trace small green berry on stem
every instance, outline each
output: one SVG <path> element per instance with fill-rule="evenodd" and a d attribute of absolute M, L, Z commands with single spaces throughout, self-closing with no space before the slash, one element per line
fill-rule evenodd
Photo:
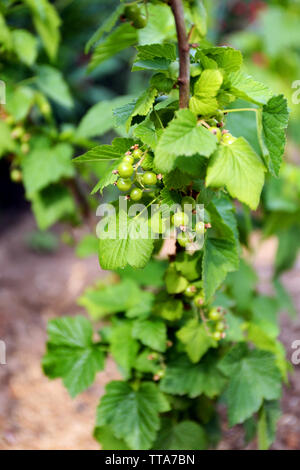
<path fill-rule="evenodd" d="M 148 186 L 152 186 L 156 184 L 157 182 L 157 178 L 155 173 L 148 171 L 146 171 L 143 175 L 142 180 L 144 185 Z"/>
<path fill-rule="evenodd" d="M 221 140 L 222 134 L 221 130 L 217 126 L 213 126 L 208 129 L 210 133 L 211 132 L 214 136 L 215 135 L 219 142 Z"/>
<path fill-rule="evenodd" d="M 201 294 L 197 295 L 194 299 L 194 303 L 196 307 L 200 307 L 204 305 L 204 299 L 202 295 Z"/>
<path fill-rule="evenodd" d="M 184 196 L 181 202 L 182 207 L 184 208 L 185 205 L 189 205 L 192 206 L 192 209 L 195 209 L 196 205 L 196 202 L 194 198 L 189 196 Z"/>
<path fill-rule="evenodd" d="M 197 289 L 195 285 L 190 285 L 185 289 L 184 293 L 186 297 L 194 297 L 197 291 Z"/>
<path fill-rule="evenodd" d="M 172 216 L 172 222 L 175 227 L 177 227 L 186 226 L 189 222 L 189 218 L 187 214 L 183 212 L 179 211 Z"/>
<path fill-rule="evenodd" d="M 133 173 L 134 170 L 131 164 L 130 163 L 122 162 L 121 162 L 118 167 L 118 172 L 121 178 L 126 178 L 130 177 Z"/>
<path fill-rule="evenodd" d="M 130 198 L 134 201 L 138 201 L 142 198 L 143 194 L 143 193 L 142 189 L 138 188 L 133 188 L 130 194 Z"/>
<path fill-rule="evenodd" d="M 228 132 L 227 132 L 223 134 L 221 141 L 224 145 L 230 145 L 235 142 L 236 138 L 233 136 Z"/>
<path fill-rule="evenodd" d="M 122 158 L 122 162 L 127 163 L 131 165 L 134 163 L 134 157 L 131 155 L 125 155 L 123 159 Z"/>
<path fill-rule="evenodd" d="M 218 331 L 216 331 L 212 333 L 212 338 L 217 341 L 220 341 L 222 338 L 222 333 Z"/>
<path fill-rule="evenodd" d="M 225 322 L 221 321 L 217 322 L 217 323 L 215 327 L 216 331 L 222 332 L 226 329 L 226 325 Z"/>
<path fill-rule="evenodd" d="M 135 158 L 133 159 L 140 160 L 142 158 L 143 154 L 142 150 L 138 148 L 137 147 L 134 151 L 133 149 L 132 156 Z"/>
<path fill-rule="evenodd" d="M 10 173 L 10 177 L 13 182 L 18 183 L 22 181 L 22 174 L 20 170 L 18 169 L 13 169 Z"/>
<path fill-rule="evenodd" d="M 218 307 L 216 308 L 212 308 L 209 312 L 208 316 L 210 320 L 214 321 L 218 321 L 222 318 L 222 314 L 220 309 Z"/>
<path fill-rule="evenodd" d="M 177 236 L 177 242 L 178 242 L 180 246 L 185 247 L 191 243 L 191 241 L 188 235 L 184 232 L 180 232 Z"/>
<path fill-rule="evenodd" d="M 117 186 L 120 191 L 125 192 L 129 191 L 132 185 L 132 181 L 130 179 L 126 179 L 120 178 L 117 182 Z"/>

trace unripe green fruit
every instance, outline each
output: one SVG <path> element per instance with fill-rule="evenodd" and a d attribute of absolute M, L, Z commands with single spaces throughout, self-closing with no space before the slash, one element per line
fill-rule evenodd
<path fill-rule="evenodd" d="M 130 198 L 134 201 L 138 201 L 142 198 L 143 194 L 143 191 L 139 188 L 133 188 L 130 194 Z"/>
<path fill-rule="evenodd" d="M 133 156 L 129 155 L 125 155 L 123 159 L 122 160 L 123 163 L 127 163 L 131 165 L 134 163 L 134 159 Z"/>
<path fill-rule="evenodd" d="M 209 311 L 209 315 L 208 315 L 210 320 L 215 321 L 217 321 L 221 319 L 222 318 L 222 314 L 218 310 L 217 308 L 214 308 Z"/>
<path fill-rule="evenodd" d="M 11 137 L 14 139 L 19 139 L 23 136 L 25 132 L 23 127 L 19 126 L 14 128 L 11 134 Z"/>
<path fill-rule="evenodd" d="M 189 220 L 189 219 L 188 215 L 183 212 L 179 212 L 181 211 L 177 212 L 172 216 L 172 222 L 175 227 L 185 226 L 188 224 Z"/>
<path fill-rule="evenodd" d="M 21 151 L 23 154 L 27 154 L 29 152 L 30 148 L 28 144 L 29 143 L 23 143 L 21 146 Z"/>
<path fill-rule="evenodd" d="M 147 172 L 144 173 L 142 179 L 144 185 L 151 186 L 155 185 L 157 182 L 157 178 L 155 173 L 147 171 Z"/>
<path fill-rule="evenodd" d="M 137 29 L 144 29 L 147 24 L 147 20 L 144 16 L 140 15 L 133 21 L 133 26 Z"/>
<path fill-rule="evenodd" d="M 197 222 L 195 226 L 195 230 L 197 234 L 201 235 L 205 233 L 205 226 L 204 222 L 200 221 L 198 222 Z"/>
<path fill-rule="evenodd" d="M 197 295 L 194 299 L 194 303 L 196 307 L 201 307 L 204 303 L 204 299 L 202 295 L 201 294 Z"/>
<path fill-rule="evenodd" d="M 178 242 L 180 246 L 185 247 L 192 242 L 190 240 L 189 238 L 185 232 L 180 232 L 177 237 L 177 242 Z"/>
<path fill-rule="evenodd" d="M 187 287 L 184 292 L 185 296 L 190 297 L 194 297 L 197 291 L 197 289 L 194 285 L 191 285 L 187 286 Z"/>
<path fill-rule="evenodd" d="M 220 128 L 213 126 L 208 129 L 211 133 L 217 137 L 218 141 L 220 141 L 222 136 L 222 132 L 221 132 Z"/>
<path fill-rule="evenodd" d="M 226 325 L 223 321 L 219 321 L 219 323 L 218 321 L 215 327 L 216 331 L 223 332 L 225 330 L 226 326 Z"/>
<path fill-rule="evenodd" d="M 212 338 L 217 341 L 220 341 L 222 337 L 222 333 L 218 331 L 216 331 L 212 334 Z"/>
<path fill-rule="evenodd" d="M 192 206 L 192 209 L 195 209 L 196 205 L 196 202 L 194 198 L 189 196 L 185 196 L 185 198 L 184 196 L 181 202 L 182 207 L 184 208 L 184 205 L 188 205 Z"/>
<path fill-rule="evenodd" d="M 140 9 L 138 5 L 136 4 L 131 4 L 133 5 L 128 5 L 125 7 L 124 14 L 127 19 L 132 21 L 136 19 L 136 17 L 140 15 Z"/>
<path fill-rule="evenodd" d="M 117 183 L 117 186 L 120 191 L 125 192 L 129 191 L 132 185 L 132 183 L 130 179 L 126 179 L 120 178 Z"/>
<path fill-rule="evenodd" d="M 228 145 L 230 145 L 237 139 L 234 137 L 229 133 L 225 133 L 224 135 L 223 133 L 222 139 L 223 140 L 221 140 L 223 144 Z"/>
<path fill-rule="evenodd" d="M 22 181 L 22 175 L 21 171 L 17 169 L 13 169 L 10 173 L 10 177 L 13 182 L 18 183 Z"/>
<path fill-rule="evenodd" d="M 132 156 L 135 157 L 133 158 L 137 160 L 141 159 L 141 158 L 143 154 L 143 153 L 140 149 L 136 149 L 132 152 Z"/>
<path fill-rule="evenodd" d="M 9 125 L 13 125 L 15 121 L 13 117 L 14 116 L 9 115 L 11 116 L 7 116 L 5 119 L 5 122 Z"/>
<path fill-rule="evenodd" d="M 129 163 L 123 162 L 122 161 L 118 167 L 118 172 L 121 178 L 127 178 L 131 176 L 132 175 L 134 170 L 131 164 Z"/>

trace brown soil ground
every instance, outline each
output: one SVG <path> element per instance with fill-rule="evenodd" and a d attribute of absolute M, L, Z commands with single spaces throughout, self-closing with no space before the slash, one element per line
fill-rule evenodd
<path fill-rule="evenodd" d="M 27 233 L 34 229 L 34 223 L 31 216 L 27 214 L 9 224 L 0 235 L 0 339 L 5 340 L 7 347 L 7 365 L 0 365 L 0 449 L 34 449 L 58 449 L 99 449 L 98 445 L 91 436 L 94 422 L 95 409 L 104 390 L 105 383 L 118 376 L 114 363 L 110 361 L 105 372 L 98 374 L 96 382 L 89 390 L 73 400 L 69 397 L 60 380 L 50 381 L 41 373 L 40 360 L 45 348 L 46 332 L 46 324 L 49 319 L 58 315 L 69 315 L 83 312 L 76 304 L 76 299 L 90 283 L 103 276 L 94 257 L 79 261 L 75 256 L 72 248 L 62 245 L 55 254 L 47 255 L 36 254 L 28 248 L 24 240 Z M 291 377 L 290 386 L 285 389 L 282 402 L 283 414 L 279 423 L 278 436 L 273 449 L 300 449 L 300 365 Z M 272 262 L 275 248 L 273 240 L 259 246 L 258 240 L 254 240 L 255 254 L 253 261 L 259 272 L 261 281 L 260 288 L 265 292 L 269 292 L 269 282 L 272 272 Z M 285 343 L 289 358 L 292 353 L 291 344 L 293 340 L 300 339 L 300 315 L 294 322 L 283 314 L 281 339 Z M 240 428 L 228 429 L 225 418 L 223 424 L 224 437 L 219 445 L 219 449 L 244 449 L 243 434 Z M 284 276 L 284 284 L 292 295 L 300 312 L 300 259 L 294 269 Z M 251 449 L 255 448 L 255 443 L 251 443 L 247 448 Z"/>

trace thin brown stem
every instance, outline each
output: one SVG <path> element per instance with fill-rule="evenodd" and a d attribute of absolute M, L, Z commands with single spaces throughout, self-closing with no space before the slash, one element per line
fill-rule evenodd
<path fill-rule="evenodd" d="M 179 57 L 180 66 L 178 82 L 179 84 L 179 108 L 187 108 L 189 104 L 190 92 L 190 50 L 189 43 L 184 20 L 184 12 L 183 7 L 182 0 L 170 0 L 169 4 L 172 10 L 174 16 L 176 27 L 178 41 Z"/>

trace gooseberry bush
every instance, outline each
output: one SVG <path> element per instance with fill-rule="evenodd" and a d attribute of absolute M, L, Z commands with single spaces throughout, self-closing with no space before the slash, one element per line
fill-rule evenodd
<path fill-rule="evenodd" d="M 285 147 L 285 130 L 288 120 L 287 103 L 283 95 L 273 95 L 267 84 L 259 82 L 244 71 L 242 53 L 230 47 L 215 47 L 206 38 L 206 16 L 203 3 L 199 0 L 122 3 L 98 30 L 87 45 L 87 52 L 92 48 L 90 71 L 110 57 L 133 45 L 137 48 L 132 70 L 141 71 L 150 77 L 149 85 L 140 96 L 114 110 L 115 121 L 121 136 L 114 139 L 111 145 L 96 145 L 76 159 L 77 165 L 109 162 L 92 194 L 109 189 L 115 195 L 97 228 L 100 266 L 105 270 L 113 270 L 119 275 L 111 285 L 100 283 L 88 289 L 79 300 L 79 304 L 87 309 L 94 323 L 82 316 L 60 318 L 49 321 L 47 351 L 43 359 L 44 372 L 51 378 L 61 377 L 72 398 L 93 384 L 97 372 L 104 369 L 107 356 L 112 355 L 123 378 L 109 382 L 99 404 L 94 435 L 104 449 L 204 449 L 216 446 L 221 436 L 219 410 L 226 405 L 230 427 L 243 423 L 246 441 L 258 435 L 259 449 L 269 448 L 275 436 L 282 382 L 286 382 L 289 368 L 283 346 L 278 340 L 277 315 L 281 305 L 281 298 L 258 295 L 256 274 L 243 258 L 243 215 L 258 209 L 266 175 L 278 176 Z M 253 120 L 243 121 L 237 137 L 231 130 L 231 116 L 252 116 Z M 153 25 L 160 15 L 169 26 L 165 36 L 159 36 Z M 161 255 L 167 244 L 168 262 Z M 99 332 L 93 325 L 101 319 Z M 255 148 L 249 135 L 256 138 Z M 159 40 L 151 41 L 151 33 Z"/>

